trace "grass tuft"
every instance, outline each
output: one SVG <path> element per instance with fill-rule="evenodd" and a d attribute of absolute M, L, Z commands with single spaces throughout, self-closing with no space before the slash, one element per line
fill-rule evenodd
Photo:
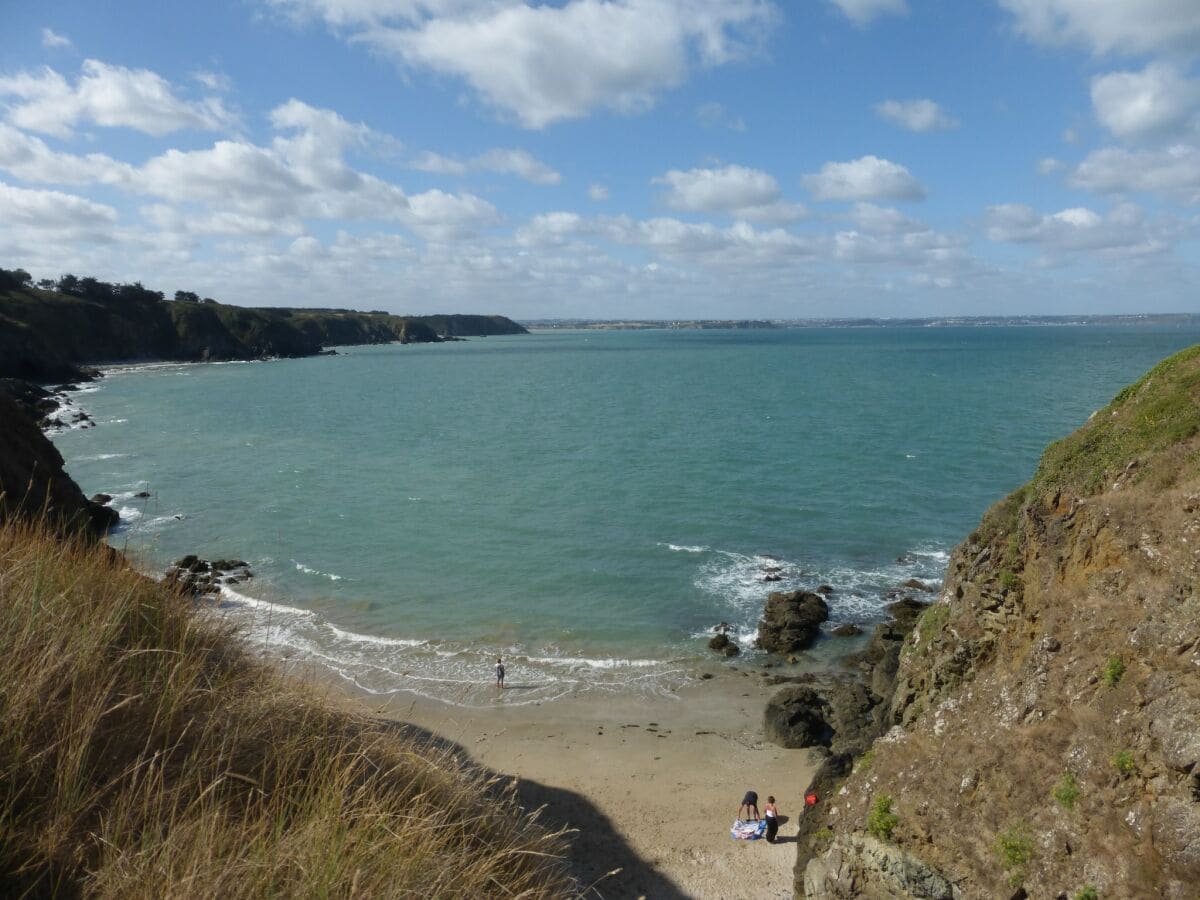
<path fill-rule="evenodd" d="M 1052 792 L 1052 796 L 1061 807 L 1068 810 L 1072 810 L 1081 793 L 1074 776 L 1069 772 L 1064 774 Z"/>
<path fill-rule="evenodd" d="M 245 653 L 235 634 L 194 614 L 191 601 L 139 575 L 104 546 L 59 540 L 39 527 L 10 522 L 0 527 L 0 880 L 12 896 L 86 896 L 104 898 L 322 896 L 561 897 L 576 891 L 563 863 L 564 839 L 536 826 L 507 794 L 442 749 L 417 740 L 396 724 L 335 712 Z"/>
<path fill-rule="evenodd" d="M 1115 687 L 1121 680 L 1126 670 L 1124 663 L 1120 657 L 1111 655 L 1108 659 L 1101 673 L 1102 680 L 1110 687 Z"/>
<path fill-rule="evenodd" d="M 875 798 L 867 820 L 867 830 L 879 840 L 890 841 L 894 830 L 899 821 L 898 815 L 892 811 L 892 798 L 886 795 L 882 795 Z"/>

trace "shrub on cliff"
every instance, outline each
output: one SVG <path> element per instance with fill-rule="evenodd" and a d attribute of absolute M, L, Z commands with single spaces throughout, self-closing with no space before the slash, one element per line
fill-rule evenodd
<path fill-rule="evenodd" d="M 453 755 L 404 734 L 402 726 L 331 710 L 247 655 L 231 631 L 195 614 L 189 600 L 135 573 L 103 545 L 61 541 L 36 525 L 12 522 L 0 528 L 0 879 L 6 896 L 81 896 L 118 898 L 315 896 L 560 897 L 575 891 L 561 863 L 563 840 L 534 826 L 509 794 L 464 768 Z"/>

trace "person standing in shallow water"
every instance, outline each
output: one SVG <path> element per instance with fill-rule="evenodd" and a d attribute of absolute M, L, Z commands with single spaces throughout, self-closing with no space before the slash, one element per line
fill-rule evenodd
<path fill-rule="evenodd" d="M 769 795 L 764 809 L 764 813 L 766 820 L 766 840 L 770 843 L 775 843 L 778 830 L 778 811 L 775 805 L 775 798 Z"/>
<path fill-rule="evenodd" d="M 495 669 L 496 683 L 497 690 L 502 690 L 504 686 L 505 670 L 501 657 L 498 657 L 496 661 Z"/>

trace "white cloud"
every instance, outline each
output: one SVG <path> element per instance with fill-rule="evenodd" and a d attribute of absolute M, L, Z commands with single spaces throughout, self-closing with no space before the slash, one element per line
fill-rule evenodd
<path fill-rule="evenodd" d="M 303 5 L 320 13 L 331 25 L 359 25 L 351 39 L 371 45 L 409 66 L 425 68 L 465 80 L 485 101 L 530 128 L 540 128 L 557 121 L 585 116 L 598 108 L 633 114 L 650 108 L 661 92 L 681 85 L 696 65 L 713 66 L 727 63 L 743 55 L 775 18 L 775 6 L 767 0 L 575 0 L 560 5 L 508 2 L 396 3 L 386 9 L 378 3 L 339 3 L 330 1 Z"/>
<path fill-rule="evenodd" d="M 795 221 L 805 215 L 804 207 L 781 200 L 779 184 L 768 173 L 736 165 L 730 165 L 720 169 L 670 170 L 663 176 L 653 179 L 653 183 L 667 185 L 669 189 L 661 197 L 667 206 L 678 211 L 727 214 L 742 219 L 780 224 Z"/>
<path fill-rule="evenodd" d="M 1164 231 L 1147 222 L 1141 209 L 1131 204 L 1120 204 L 1102 215 L 1086 207 L 1068 208 L 1052 214 L 1041 214 L 1026 204 L 1005 204 L 988 208 L 985 218 L 986 234 L 993 241 L 1039 245 L 1044 250 L 1053 254 L 1098 251 L 1105 255 L 1126 256 L 1159 253 L 1169 248 L 1170 244 Z"/>
<path fill-rule="evenodd" d="M 37 73 L 26 72 L 0 78 L 0 97 L 16 98 L 5 105 L 8 120 L 19 127 L 63 137 L 69 136 L 77 123 L 87 122 L 106 127 L 128 127 L 157 137 L 184 128 L 215 130 L 231 127 L 236 120 L 219 99 L 208 97 L 192 103 L 178 98 L 169 83 L 155 73 L 145 69 L 132 70 L 90 59 L 84 61 L 81 75 L 73 86 L 55 70 L 46 67 Z"/>
<path fill-rule="evenodd" d="M 696 119 L 703 127 L 715 129 L 721 128 L 739 132 L 743 132 L 747 129 L 744 119 L 729 112 L 724 105 L 718 102 L 708 102 L 696 108 Z"/>
<path fill-rule="evenodd" d="M 1046 157 L 1039 160 L 1036 166 L 1037 172 L 1042 175 L 1050 175 L 1055 174 L 1064 170 L 1066 166 L 1062 161 L 1051 157 Z"/>
<path fill-rule="evenodd" d="M 1151 63 L 1139 72 L 1115 72 L 1093 77 L 1091 84 L 1091 96 L 1097 119 L 1117 137 L 1125 139 L 1171 136 L 1195 129 L 1197 111 L 1200 106 L 1200 82 L 1185 78 L 1175 66 L 1164 63 Z"/>
<path fill-rule="evenodd" d="M 929 99 L 917 99 L 908 101 L 887 100 L 875 106 L 875 111 L 881 118 L 914 132 L 926 132 L 938 130 L 950 130 L 958 127 L 959 123 L 957 119 L 949 115 L 935 102 Z"/>
<path fill-rule="evenodd" d="M 998 0 L 1015 17 L 1018 30 L 1034 41 L 1050 44 L 1076 43 L 1086 46 L 1098 53 L 1119 52 L 1138 53 L 1177 49 L 1193 52 L 1200 51 L 1200 5 L 1192 0 Z"/>
<path fill-rule="evenodd" d="M 92 237 L 115 224 L 118 218 L 116 209 L 79 196 L 55 191 L 23 189 L 0 182 L 0 218 L 10 227 L 29 228 L 41 231 L 60 231 L 72 234 L 89 233 Z"/>
<path fill-rule="evenodd" d="M 100 183 L 120 185 L 127 184 L 132 180 L 135 171 L 134 167 L 102 154 L 90 154 L 83 156 L 53 151 L 40 139 L 7 125 L 0 124 L 0 169 L 26 181 L 64 185 L 79 185 Z"/>
<path fill-rule="evenodd" d="M 500 223 L 503 219 L 493 205 L 472 194 L 449 194 L 436 189 L 409 197 L 409 212 L 404 218 L 405 223 L 416 233 L 425 239 L 442 242 L 459 239 L 475 234 L 479 229 Z"/>
<path fill-rule="evenodd" d="M 925 225 L 892 207 L 884 207 L 869 203 L 856 203 L 849 217 L 861 231 L 873 234 L 901 234 L 927 230 Z"/>
<path fill-rule="evenodd" d="M 1105 148 L 1090 153 L 1075 169 L 1069 180 L 1076 187 L 1101 193 L 1116 194 L 1143 192 L 1155 193 L 1188 204 L 1200 203 L 1200 147 L 1184 144 L 1179 144 L 1160 149 L 1133 151 L 1120 148 Z"/>
<path fill-rule="evenodd" d="M 232 79 L 227 75 L 218 72 L 201 70 L 192 73 L 190 77 L 199 84 L 209 90 L 221 92 L 227 92 L 232 90 L 233 84 Z"/>
<path fill-rule="evenodd" d="M 925 189 L 920 183 L 904 166 L 872 155 L 868 155 L 852 161 L 826 163 L 818 173 L 805 175 L 801 182 L 818 200 L 919 200 L 925 197 Z"/>
<path fill-rule="evenodd" d="M 72 42 L 69 37 L 57 33 L 48 27 L 44 27 L 41 32 L 41 42 L 43 47 L 48 49 L 65 48 L 73 47 Z"/>
<path fill-rule="evenodd" d="M 552 185 L 561 183 L 561 174 L 522 149 L 504 148 L 493 148 L 480 155 L 465 161 L 430 152 L 426 152 L 411 162 L 411 167 L 417 170 L 460 177 L 471 171 L 484 171 L 514 175 L 535 184 Z"/>
<path fill-rule="evenodd" d="M 891 14 L 896 15 L 908 14 L 907 0 L 830 0 L 841 12 L 859 26 L 868 24 L 879 16 Z"/>
<path fill-rule="evenodd" d="M 588 198 L 596 202 L 601 202 L 609 199 L 610 193 L 608 188 L 600 184 L 591 184 L 588 189 Z"/>

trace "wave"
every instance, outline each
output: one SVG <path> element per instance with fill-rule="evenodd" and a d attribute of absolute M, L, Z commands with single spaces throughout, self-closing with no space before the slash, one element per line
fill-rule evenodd
<path fill-rule="evenodd" d="M 343 576 L 332 573 L 323 572 L 308 566 L 293 559 L 292 562 L 294 563 L 296 570 L 306 574 L 326 578 L 332 581 L 339 581 L 343 580 Z"/>
<path fill-rule="evenodd" d="M 694 545 L 678 545 L 671 543 L 663 543 L 659 542 L 658 546 L 665 546 L 670 550 L 676 552 L 683 552 L 696 554 L 701 553 L 708 552 L 709 548 L 704 546 Z"/>
<path fill-rule="evenodd" d="M 126 458 L 130 455 L 126 453 L 103 453 L 99 454 L 74 457 L 76 461 L 84 462 L 103 461 L 120 458 Z"/>

